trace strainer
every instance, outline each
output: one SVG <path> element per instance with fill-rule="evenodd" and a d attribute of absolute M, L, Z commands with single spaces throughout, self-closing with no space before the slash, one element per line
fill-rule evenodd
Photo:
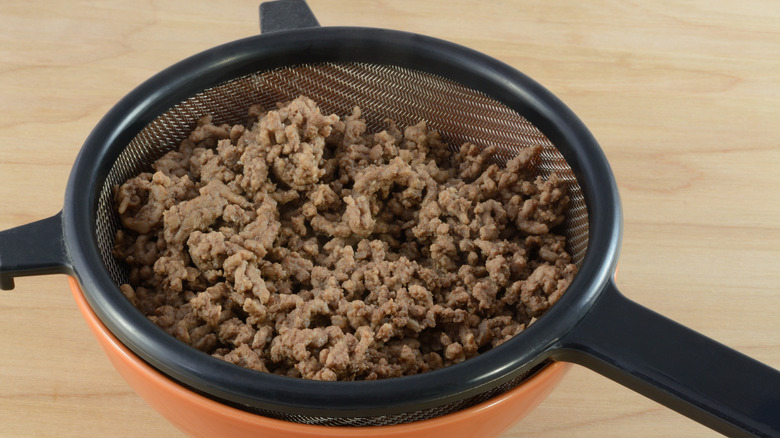
<path fill-rule="evenodd" d="M 619 294 L 612 279 L 618 258 L 621 229 L 619 197 L 611 170 L 596 141 L 574 114 L 542 86 L 505 64 L 467 48 L 421 35 L 378 29 L 319 26 L 302 0 L 282 0 L 261 5 L 264 34 L 229 43 L 189 58 L 159 73 L 123 98 L 96 126 L 77 157 L 68 183 L 63 211 L 48 219 L 0 233 L 0 288 L 13 288 L 13 276 L 65 273 L 75 276 L 92 310 L 119 341 L 160 373 L 192 391 L 241 410 L 291 422 L 332 426 L 377 426 L 423 421 L 464 409 L 503 393 L 552 361 L 578 362 L 718 431 L 732 435 L 780 436 L 780 373 L 634 303 Z M 316 382 L 260 373 L 213 358 L 171 337 L 144 317 L 119 291 L 117 284 L 126 281 L 127 270 L 110 255 L 118 222 L 111 205 L 111 187 L 142 171 L 185 138 L 201 115 L 213 114 L 215 123 L 242 123 L 250 103 L 273 104 L 302 94 L 316 100 L 326 113 L 347 114 L 359 104 L 370 127 L 380 127 L 387 116 L 406 126 L 425 119 L 450 144 L 497 145 L 499 163 L 532 144 L 543 146 L 541 176 L 556 172 L 569 182 L 572 201 L 563 230 L 580 271 L 559 302 L 522 334 L 496 348 L 460 364 L 420 375 L 376 381 L 346 382 Z"/>

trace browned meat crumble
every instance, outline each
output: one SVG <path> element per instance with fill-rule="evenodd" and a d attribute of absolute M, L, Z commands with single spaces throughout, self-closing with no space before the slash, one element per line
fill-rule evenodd
<path fill-rule="evenodd" d="M 389 120 L 384 131 L 369 134 L 359 108 L 345 118 L 322 114 L 314 102 L 302 96 L 271 111 L 252 106 L 246 126 L 213 125 L 207 115 L 180 146 L 153 163 L 153 172 L 142 173 L 114 189 L 115 207 L 123 227 L 117 232 L 114 255 L 130 267 L 129 282 L 120 288 L 130 301 L 166 332 L 215 357 L 256 370 L 309 379 L 334 380 L 376 379 L 420 373 L 460 362 L 500 344 L 519 333 L 557 301 L 577 273 L 562 236 L 551 231 L 562 222 L 569 201 L 565 185 L 555 174 L 545 180 L 533 174 L 542 148 L 528 147 L 502 167 L 491 162 L 496 148 L 463 144 L 457 153 L 450 153 L 437 134 L 423 122 L 402 129 Z"/>

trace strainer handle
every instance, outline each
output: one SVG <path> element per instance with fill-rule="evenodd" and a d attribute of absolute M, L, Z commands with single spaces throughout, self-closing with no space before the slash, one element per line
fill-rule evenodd
<path fill-rule="evenodd" d="M 14 277 L 61 273 L 72 274 L 72 266 L 68 256 L 63 236 L 62 212 L 49 218 L 0 232 L 0 289 L 9 290 L 14 288 Z"/>
<path fill-rule="evenodd" d="M 556 359 L 581 364 L 698 422 L 728 436 L 755 436 L 780 437 L 780 372 L 656 313 L 624 297 L 611 280 L 593 306 L 576 327 L 560 341 L 559 350 L 552 356 Z"/>
<path fill-rule="evenodd" d="M 319 27 L 319 23 L 305 0 L 275 0 L 261 3 L 259 8 L 260 14 L 260 23 L 261 33 L 265 34 L 279 31 L 313 27 Z"/>

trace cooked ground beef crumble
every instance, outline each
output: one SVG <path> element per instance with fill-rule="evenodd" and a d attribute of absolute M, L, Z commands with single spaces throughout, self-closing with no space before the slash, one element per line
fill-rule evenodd
<path fill-rule="evenodd" d="M 388 119 L 385 130 L 369 134 L 358 107 L 347 118 L 322 114 L 313 101 L 302 96 L 269 112 L 258 106 L 250 107 L 247 126 L 213 125 L 211 117 L 203 117 L 187 139 L 152 165 L 153 171 L 140 174 L 114 189 L 115 208 L 123 225 L 116 235 L 114 256 L 129 266 L 129 283 L 120 288 L 131 302 L 166 332 L 215 357 L 256 370 L 309 379 L 334 380 L 376 379 L 419 373 L 462 362 L 517 335 L 558 300 L 578 270 L 565 249 L 565 238 L 550 231 L 562 223 L 569 200 L 564 183 L 554 174 L 545 180 L 533 175 L 542 148 L 529 147 L 502 166 L 491 163 L 495 147 L 480 148 L 467 142 L 454 154 L 424 122 L 402 129 Z"/>

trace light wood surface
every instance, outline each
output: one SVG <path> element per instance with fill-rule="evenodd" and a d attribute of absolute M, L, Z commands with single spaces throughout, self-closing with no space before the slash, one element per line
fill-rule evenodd
<path fill-rule="evenodd" d="M 623 201 L 625 226 L 618 285 L 628 297 L 774 367 L 780 369 L 780 2 L 773 0 L 654 1 L 388 1 L 374 2 L 309 0 L 322 25 L 352 25 L 391 28 L 426 34 L 463 44 L 507 62 L 548 87 L 578 114 L 600 142 L 615 172 Z M 50 216 L 60 210 L 70 168 L 82 142 L 104 113 L 140 82 L 186 56 L 258 32 L 257 0 L 221 2 L 189 1 L 48 2 L 36 0 L 0 1 L 0 230 Z M 18 278 L 16 290 L 0 292 L 0 437 L 177 437 L 183 435 L 136 396 L 113 369 L 82 321 L 63 276 Z M 617 437 L 716 436 L 713 432 L 586 369 L 575 366 L 555 392 L 532 414 L 505 433 L 504 437 Z"/>

